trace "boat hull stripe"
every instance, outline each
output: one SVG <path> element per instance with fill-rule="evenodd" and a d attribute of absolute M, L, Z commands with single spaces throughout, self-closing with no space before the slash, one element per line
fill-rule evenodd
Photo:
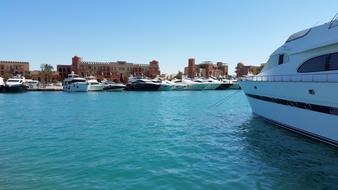
<path fill-rule="evenodd" d="M 334 107 L 325 106 L 321 105 L 313 104 L 301 102 L 292 101 L 284 99 L 268 97 L 266 96 L 255 95 L 246 93 L 246 96 L 268 102 L 284 105 L 288 106 L 295 107 L 302 109 L 310 110 L 313 111 L 327 114 L 334 115 L 338 116 L 338 108 Z"/>

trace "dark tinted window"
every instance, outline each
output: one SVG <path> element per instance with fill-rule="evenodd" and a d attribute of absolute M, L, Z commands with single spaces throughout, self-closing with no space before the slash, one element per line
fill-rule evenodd
<path fill-rule="evenodd" d="M 329 70 L 338 70 L 338 53 L 335 53 L 330 55 L 329 64 Z"/>
<path fill-rule="evenodd" d="M 280 54 L 282 55 L 279 55 L 279 56 L 278 64 L 280 64 L 278 65 L 283 64 L 284 60 L 284 54 Z"/>
<path fill-rule="evenodd" d="M 309 60 L 302 64 L 300 68 L 299 67 L 298 72 L 304 73 L 309 72 L 318 72 L 327 70 L 326 67 L 326 61 L 327 55 L 321 55 L 323 56 L 316 57 Z"/>

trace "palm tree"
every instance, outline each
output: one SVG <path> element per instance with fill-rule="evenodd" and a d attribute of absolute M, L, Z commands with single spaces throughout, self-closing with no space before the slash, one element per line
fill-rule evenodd
<path fill-rule="evenodd" d="M 41 67 L 41 72 L 44 77 L 45 81 L 44 82 L 48 83 L 51 75 L 54 69 L 54 67 L 52 65 L 48 64 L 41 64 L 40 69 Z"/>

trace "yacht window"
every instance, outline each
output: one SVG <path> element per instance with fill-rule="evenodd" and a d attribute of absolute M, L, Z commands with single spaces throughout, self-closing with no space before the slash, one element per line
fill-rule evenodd
<path fill-rule="evenodd" d="M 19 82 L 19 80 L 9 80 L 6 82 Z"/>
<path fill-rule="evenodd" d="M 279 65 L 284 63 L 284 54 L 280 54 L 282 55 L 279 55 L 278 63 Z"/>
<path fill-rule="evenodd" d="M 301 31 L 294 34 L 290 36 L 286 42 L 287 43 L 291 41 L 292 41 L 302 38 L 307 35 L 310 31 L 312 29 L 308 29 Z"/>
<path fill-rule="evenodd" d="M 329 70 L 338 70 L 338 53 L 334 53 L 330 55 L 329 62 Z"/>
<path fill-rule="evenodd" d="M 318 72 L 325 71 L 327 70 L 326 63 L 327 55 L 323 55 L 321 56 L 315 57 L 305 62 L 299 67 L 298 72 L 302 73 L 313 72 Z"/>

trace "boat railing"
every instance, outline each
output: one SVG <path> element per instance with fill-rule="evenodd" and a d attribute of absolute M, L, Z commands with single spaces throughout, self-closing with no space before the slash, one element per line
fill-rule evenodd
<path fill-rule="evenodd" d="M 338 83 L 338 73 L 328 73 L 326 74 L 301 74 L 281 75 L 268 75 L 250 76 L 244 77 L 240 79 L 240 81 L 244 81 L 263 82 L 325 82 Z"/>
<path fill-rule="evenodd" d="M 329 24 L 329 29 L 333 28 L 334 27 L 338 26 L 338 12 L 332 19 Z"/>

